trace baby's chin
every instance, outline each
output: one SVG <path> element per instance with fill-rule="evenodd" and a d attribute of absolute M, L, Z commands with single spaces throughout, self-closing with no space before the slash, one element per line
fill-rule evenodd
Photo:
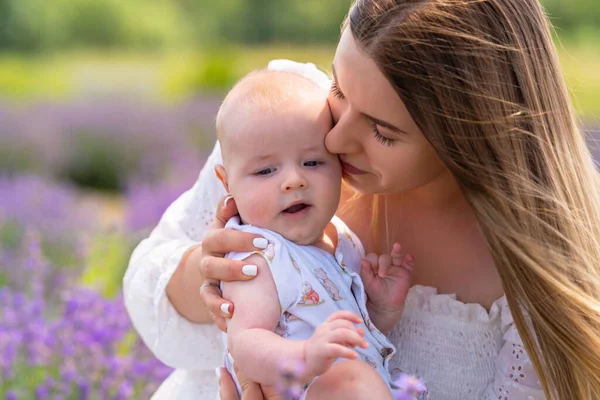
<path fill-rule="evenodd" d="M 323 236 L 323 232 L 318 233 L 320 234 L 314 235 L 298 234 L 292 233 L 290 234 L 280 233 L 284 238 L 296 244 L 301 245 L 313 245 L 319 242 Z"/>
<path fill-rule="evenodd" d="M 281 229 L 278 233 L 286 239 L 296 244 L 301 245 L 312 245 L 316 244 L 320 242 L 323 236 L 323 231 L 326 225 L 321 229 L 321 224 L 308 224 L 304 226 L 300 226 L 300 224 L 296 225 L 287 229 Z M 312 225 L 313 229 L 309 226 Z"/>
<path fill-rule="evenodd" d="M 316 215 L 313 215 L 301 221 L 282 221 L 279 217 L 267 224 L 259 224 L 258 221 L 250 221 L 246 220 L 245 222 L 258 227 L 272 231 L 280 235 L 287 240 L 299 245 L 313 245 L 318 243 L 322 240 L 324 231 L 330 220 L 322 221 L 319 217 L 317 221 Z"/>

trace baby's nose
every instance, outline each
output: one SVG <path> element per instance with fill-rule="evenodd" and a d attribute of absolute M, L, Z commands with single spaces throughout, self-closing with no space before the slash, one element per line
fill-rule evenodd
<path fill-rule="evenodd" d="M 282 188 L 284 192 L 291 191 L 289 190 L 306 189 L 308 186 L 308 182 L 302 174 L 298 173 L 298 171 L 293 171 L 287 176 Z"/>

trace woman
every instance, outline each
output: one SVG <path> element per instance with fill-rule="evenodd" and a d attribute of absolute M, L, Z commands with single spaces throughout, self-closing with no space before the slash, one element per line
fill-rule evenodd
<path fill-rule="evenodd" d="M 341 155 L 347 187 L 338 214 L 361 239 L 367 252 L 385 252 L 396 241 L 418 261 L 414 281 L 402 319 L 389 336 L 398 349 L 395 367 L 425 378 L 432 399 L 600 399 L 600 183 L 590 154 L 576 125 L 545 16 L 537 0 L 358 0 L 350 10 L 334 60 L 330 105 L 335 126 L 325 139 L 328 150 Z M 137 329 L 161 360 L 180 369 L 162 388 L 172 398 L 183 398 L 186 390 L 198 397 L 201 390 L 193 387 L 204 372 L 192 372 L 213 363 L 219 366 L 218 336 L 209 322 L 211 315 L 220 327 L 235 308 L 213 287 L 201 284 L 253 278 L 242 273 L 243 264 L 220 258 L 225 252 L 253 250 L 253 238 L 218 228 L 236 211 L 232 202 L 223 207 L 208 230 L 219 191 L 210 166 L 220 155 L 216 148 L 195 187 L 173 204 L 153 234 L 136 249 L 125 279 L 126 302 Z"/>

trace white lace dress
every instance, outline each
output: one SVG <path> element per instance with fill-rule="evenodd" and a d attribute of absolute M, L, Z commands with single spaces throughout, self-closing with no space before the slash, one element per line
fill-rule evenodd
<path fill-rule="evenodd" d="M 489 400 L 535 400 L 544 398 L 543 392 L 515 327 L 505 298 L 498 299 L 488 312 L 481 305 L 460 303 L 454 296 L 437 294 L 434 288 L 415 286 L 410 290 L 403 318 L 388 337 L 399 351 L 390 368 L 417 375 L 425 380 L 432 399 Z M 134 252 L 124 279 L 125 303 L 135 327 L 146 343 L 162 362 L 178 369 L 164 382 L 153 399 L 213 400 L 218 392 L 215 368 L 222 365 L 223 351 L 220 332 L 215 326 L 194 324 L 181 317 L 167 299 L 165 288 L 183 253 L 192 245 L 201 241 L 212 219 L 218 202 L 225 193 L 214 173 L 214 165 L 221 162 L 220 148 L 217 144 L 194 186 L 171 205 L 150 237 L 141 242 Z"/>

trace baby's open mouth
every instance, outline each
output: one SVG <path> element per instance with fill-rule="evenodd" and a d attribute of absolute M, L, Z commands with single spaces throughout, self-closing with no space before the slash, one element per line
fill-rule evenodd
<path fill-rule="evenodd" d="M 304 203 L 300 203 L 291 206 L 282 211 L 285 213 L 288 213 L 293 214 L 301 211 L 309 207 L 309 205 Z"/>

